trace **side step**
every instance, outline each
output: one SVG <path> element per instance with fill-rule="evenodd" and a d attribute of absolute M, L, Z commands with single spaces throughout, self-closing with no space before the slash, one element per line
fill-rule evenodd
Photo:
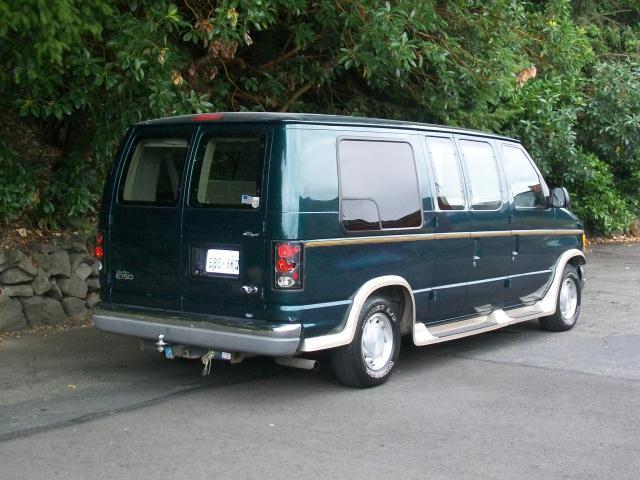
<path fill-rule="evenodd" d="M 432 326 L 428 326 L 423 323 L 416 323 L 414 326 L 413 338 L 414 344 L 419 346 L 443 342 L 467 336 L 486 332 L 514 324 L 537 318 L 546 314 L 539 304 L 513 309 L 506 311 L 499 309 L 495 310 L 489 314 L 481 315 L 468 319 Z"/>
<path fill-rule="evenodd" d="M 441 326 L 448 328 L 444 330 L 438 329 L 435 327 L 429 328 L 430 333 L 438 338 L 450 336 L 488 327 L 497 325 L 496 323 L 488 321 L 483 321 L 481 322 L 475 322 L 471 324 L 465 325 L 459 325 L 464 322 L 456 322 L 444 325 Z"/>

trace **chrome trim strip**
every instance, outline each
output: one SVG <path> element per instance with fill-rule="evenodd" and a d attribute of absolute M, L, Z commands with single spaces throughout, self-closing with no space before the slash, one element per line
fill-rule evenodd
<path fill-rule="evenodd" d="M 304 244 L 306 248 L 312 248 L 330 246 L 337 246 L 359 244 L 376 244 L 439 240 L 462 238 L 481 238 L 498 237 L 521 236 L 550 235 L 576 235 L 583 234 L 585 231 L 578 229 L 539 229 L 535 230 L 515 230 L 493 231 L 461 232 L 434 233 L 426 234 L 390 235 L 339 238 L 308 240 Z"/>
<path fill-rule="evenodd" d="M 340 300 L 342 301 L 337 301 L 318 303 L 314 304 L 294 305 L 285 305 L 279 306 L 282 311 L 294 311 L 324 308 L 343 305 L 350 305 L 352 302 L 352 300 Z"/>
<path fill-rule="evenodd" d="M 501 281 L 512 278 L 528 276 L 534 275 L 549 274 L 553 272 L 553 270 L 545 270 L 541 271 L 538 271 L 499 277 L 494 277 L 486 279 L 459 283 L 454 284 L 450 284 L 432 287 L 428 288 L 412 290 L 414 294 L 428 292 L 434 290 L 453 288 L 459 287 L 467 285 L 475 285 L 479 284 L 492 282 L 497 281 Z"/>

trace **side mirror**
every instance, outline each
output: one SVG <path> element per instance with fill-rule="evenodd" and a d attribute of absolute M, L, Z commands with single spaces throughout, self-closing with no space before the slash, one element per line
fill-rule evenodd
<path fill-rule="evenodd" d="M 565 208 L 570 209 L 570 199 L 569 194 L 566 188 L 562 187 L 557 187 L 552 190 L 551 195 L 551 203 L 553 207 L 558 208 Z"/>

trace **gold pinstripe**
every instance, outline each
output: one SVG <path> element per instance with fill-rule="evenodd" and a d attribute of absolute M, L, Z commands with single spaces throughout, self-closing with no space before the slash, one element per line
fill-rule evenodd
<path fill-rule="evenodd" d="M 399 235 L 340 238 L 311 240 L 305 242 L 306 248 L 361 244 L 375 244 L 409 242 L 439 240 L 462 238 L 479 238 L 521 236 L 548 235 L 579 235 L 583 234 L 583 230 L 577 229 L 539 229 L 537 230 L 516 230 L 494 231 L 462 232 Z"/>

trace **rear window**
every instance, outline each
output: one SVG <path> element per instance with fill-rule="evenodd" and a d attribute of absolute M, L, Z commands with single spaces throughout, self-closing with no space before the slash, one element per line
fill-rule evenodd
<path fill-rule="evenodd" d="M 350 231 L 410 228 L 422 227 L 422 210 L 413 151 L 409 143 L 401 142 L 354 140 L 342 140 L 339 145 L 339 155 L 342 219 L 344 227 Z"/>
<path fill-rule="evenodd" d="M 198 150 L 194 172 L 190 202 L 191 206 L 210 207 L 257 208 L 260 206 L 262 169 L 265 152 L 265 135 L 213 136 L 204 137 Z"/>
<path fill-rule="evenodd" d="M 138 141 L 128 161 L 124 180 L 120 191 L 119 200 L 124 203 L 175 206 L 178 201 L 180 185 L 188 147 L 188 141 L 183 138 L 145 138 Z"/>

